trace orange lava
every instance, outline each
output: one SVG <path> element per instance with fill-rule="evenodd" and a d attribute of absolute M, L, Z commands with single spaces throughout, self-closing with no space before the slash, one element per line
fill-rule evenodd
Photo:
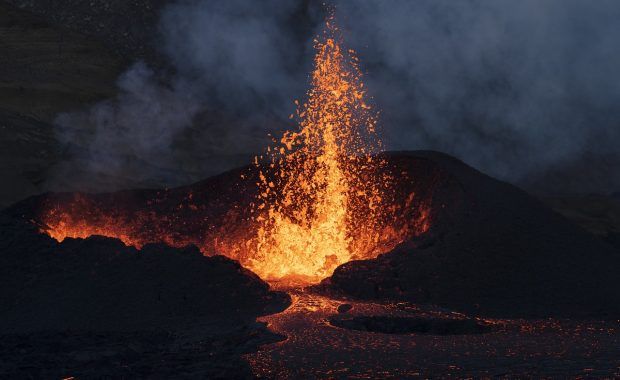
<path fill-rule="evenodd" d="M 329 276 L 336 267 L 355 258 L 366 258 L 376 255 L 384 217 L 381 213 L 384 198 L 391 187 L 392 180 L 382 168 L 385 162 L 372 156 L 381 150 L 381 142 L 375 135 L 376 116 L 366 101 L 366 94 L 354 52 L 342 48 L 342 39 L 332 16 L 327 21 L 323 38 L 315 41 L 316 54 L 311 88 L 308 92 L 307 102 L 298 106 L 299 131 L 287 131 L 276 146 L 268 149 L 267 161 L 276 171 L 271 176 L 261 173 L 259 185 L 261 189 L 256 209 L 260 225 L 255 241 L 257 255 L 251 258 L 248 267 L 268 278 L 279 278 L 287 276 L 302 276 L 311 281 Z"/>
<path fill-rule="evenodd" d="M 97 235 L 119 238 L 126 244 L 138 247 L 150 242 L 163 242 L 176 247 L 194 244 L 206 255 L 222 254 L 238 260 L 265 280 L 315 283 L 330 275 L 336 267 L 351 260 L 372 258 L 393 248 L 407 238 L 426 232 L 429 227 L 429 209 L 420 205 L 413 192 L 397 195 L 394 172 L 387 168 L 386 159 L 381 157 L 382 143 L 376 135 L 377 115 L 369 104 L 355 52 L 342 48 L 342 37 L 331 15 L 327 20 L 324 33 L 315 40 L 316 53 L 310 91 L 304 104 L 297 103 L 298 130 L 285 132 L 249 170 L 252 174 L 241 176 L 257 195 L 247 202 L 227 205 L 230 210 L 215 217 L 204 216 L 210 208 L 226 207 L 215 201 L 207 205 L 195 201 L 190 194 L 166 213 L 152 211 L 148 208 L 158 206 L 159 200 L 150 201 L 144 208 L 129 210 L 112 202 L 113 208 L 106 207 L 85 195 L 76 195 L 69 201 L 48 207 L 41 217 L 42 230 L 60 242 L 67 237 L 80 238 Z M 398 171 L 399 182 L 405 177 Z"/>

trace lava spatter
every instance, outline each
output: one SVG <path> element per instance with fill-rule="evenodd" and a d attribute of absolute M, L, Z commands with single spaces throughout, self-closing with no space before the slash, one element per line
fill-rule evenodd
<path fill-rule="evenodd" d="M 386 162 L 375 155 L 382 150 L 381 140 L 376 136 L 377 115 L 369 104 L 355 52 L 343 48 L 342 37 L 332 14 L 327 20 L 324 32 L 315 42 L 316 53 L 310 89 L 305 103 L 298 104 L 297 115 L 299 130 L 286 132 L 270 153 L 265 171 L 261 172 L 259 185 L 261 189 L 256 209 L 257 219 L 261 223 L 255 241 L 257 254 L 249 262 L 249 267 L 267 277 L 301 276 L 310 282 L 328 276 L 337 266 L 352 259 L 369 257 L 377 250 L 384 219 L 382 204 L 391 186 L 392 179 L 383 168 Z"/>

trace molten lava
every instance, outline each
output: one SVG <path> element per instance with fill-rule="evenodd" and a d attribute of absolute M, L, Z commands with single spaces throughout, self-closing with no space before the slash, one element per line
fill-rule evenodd
<path fill-rule="evenodd" d="M 372 156 L 381 150 L 381 142 L 375 135 L 376 116 L 366 101 L 366 94 L 354 52 L 343 50 L 341 37 L 332 16 L 327 21 L 323 38 L 315 41 L 316 55 L 311 87 L 306 104 L 298 105 L 299 131 L 285 133 L 277 146 L 269 149 L 268 168 L 277 168 L 273 174 L 261 173 L 259 185 L 262 189 L 257 204 L 260 225 L 256 239 L 257 255 L 250 260 L 249 267 L 265 276 L 278 278 L 291 275 L 301 276 L 314 280 L 329 276 L 336 267 L 355 258 L 363 258 L 372 254 L 379 239 L 383 217 L 380 212 L 385 194 L 391 187 L 391 179 L 382 168 L 385 161 Z"/>
<path fill-rule="evenodd" d="M 267 280 L 291 279 L 297 282 L 314 283 L 330 275 L 336 267 L 351 260 L 373 258 L 407 239 L 427 231 L 429 227 L 430 196 L 427 191 L 414 186 L 406 167 L 401 167 L 380 153 L 382 145 L 376 134 L 377 115 L 370 107 L 355 52 L 342 48 L 342 36 L 330 15 L 323 33 L 315 42 L 316 53 L 310 89 L 303 104 L 297 103 L 298 130 L 285 132 L 264 155 L 255 159 L 255 164 L 231 180 L 226 174 L 189 187 L 155 192 L 126 192 L 96 195 L 79 194 L 51 196 L 43 202 L 44 213 L 37 222 L 43 231 L 60 242 L 67 237 L 80 238 L 97 235 L 119 238 L 126 244 L 138 247 L 151 242 L 161 242 L 178 247 L 194 244 L 206 255 L 221 254 L 231 257 Z"/>

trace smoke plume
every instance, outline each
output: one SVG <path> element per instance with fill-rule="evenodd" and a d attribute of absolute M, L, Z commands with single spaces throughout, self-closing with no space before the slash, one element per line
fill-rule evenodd
<path fill-rule="evenodd" d="M 589 1 L 571 0 L 489 0 L 351 1 L 341 0 L 334 3 L 348 45 L 357 50 L 373 102 L 380 110 L 386 146 L 391 149 L 433 149 L 452 154 L 487 173 L 520 184 L 543 182 L 550 192 L 569 185 L 571 191 L 605 191 L 620 187 L 620 174 L 615 163 L 620 162 L 620 83 L 615 72 L 620 65 L 619 32 L 620 3 L 612 0 Z M 161 14 L 158 45 L 175 74 L 161 75 L 139 62 L 119 79 L 120 96 L 82 112 L 60 115 L 57 122 L 62 141 L 84 147 L 87 166 L 112 175 L 127 171 L 129 161 L 142 160 L 158 170 L 141 169 L 141 175 L 166 177 L 167 173 L 192 172 L 181 180 L 189 180 L 239 163 L 227 158 L 222 165 L 208 165 L 209 161 L 225 155 L 245 157 L 261 150 L 266 134 L 289 126 L 287 117 L 293 110 L 293 99 L 303 98 L 312 59 L 312 38 L 321 26 L 324 9 L 311 1 L 185 1 L 172 2 Z M 188 157 L 194 154 L 205 159 L 205 165 L 186 170 Z M 540 179 L 564 170 L 572 180 L 556 174 L 557 183 Z M 95 132 L 84 136 L 85 129 Z"/>
<path fill-rule="evenodd" d="M 606 156 L 620 153 L 620 84 L 615 73 L 620 64 L 618 47 L 620 3 L 612 1 L 547 0 L 505 1 L 400 1 L 342 1 L 338 11 L 346 21 L 351 42 L 358 50 L 370 72 L 368 83 L 383 111 L 383 119 L 389 132 L 391 147 L 401 149 L 436 149 L 453 154 L 487 173 L 515 182 L 527 182 L 529 177 L 543 175 L 548 171 L 593 155 Z M 612 166 L 609 174 L 618 174 Z"/>

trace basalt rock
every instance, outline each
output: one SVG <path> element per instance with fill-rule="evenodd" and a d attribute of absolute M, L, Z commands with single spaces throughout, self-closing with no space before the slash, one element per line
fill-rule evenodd
<path fill-rule="evenodd" d="M 38 331 L 115 331 L 158 330 L 173 331 L 201 324 L 223 324 L 240 326 L 253 322 L 257 316 L 282 310 L 291 302 L 286 294 L 271 291 L 268 285 L 237 262 L 221 256 L 205 257 L 194 247 L 172 248 L 163 244 L 147 244 L 139 250 L 125 245 L 117 239 L 95 236 L 85 239 L 67 239 L 60 243 L 37 231 L 36 227 L 23 220 L 17 221 L 4 213 L 0 218 L 0 334 Z"/>
<path fill-rule="evenodd" d="M 620 267 L 620 254 L 611 246 L 570 222 L 518 188 L 490 177 L 447 155 L 431 152 L 393 153 L 391 161 L 406 162 L 414 179 L 419 171 L 432 171 L 444 179 L 433 192 L 430 230 L 425 236 L 406 241 L 394 250 L 375 259 L 349 262 L 336 269 L 332 277 L 324 281 L 322 288 L 363 299 L 398 300 L 434 304 L 475 314 L 506 317 L 591 316 L 612 316 L 620 314 L 620 283 L 617 278 Z"/>

